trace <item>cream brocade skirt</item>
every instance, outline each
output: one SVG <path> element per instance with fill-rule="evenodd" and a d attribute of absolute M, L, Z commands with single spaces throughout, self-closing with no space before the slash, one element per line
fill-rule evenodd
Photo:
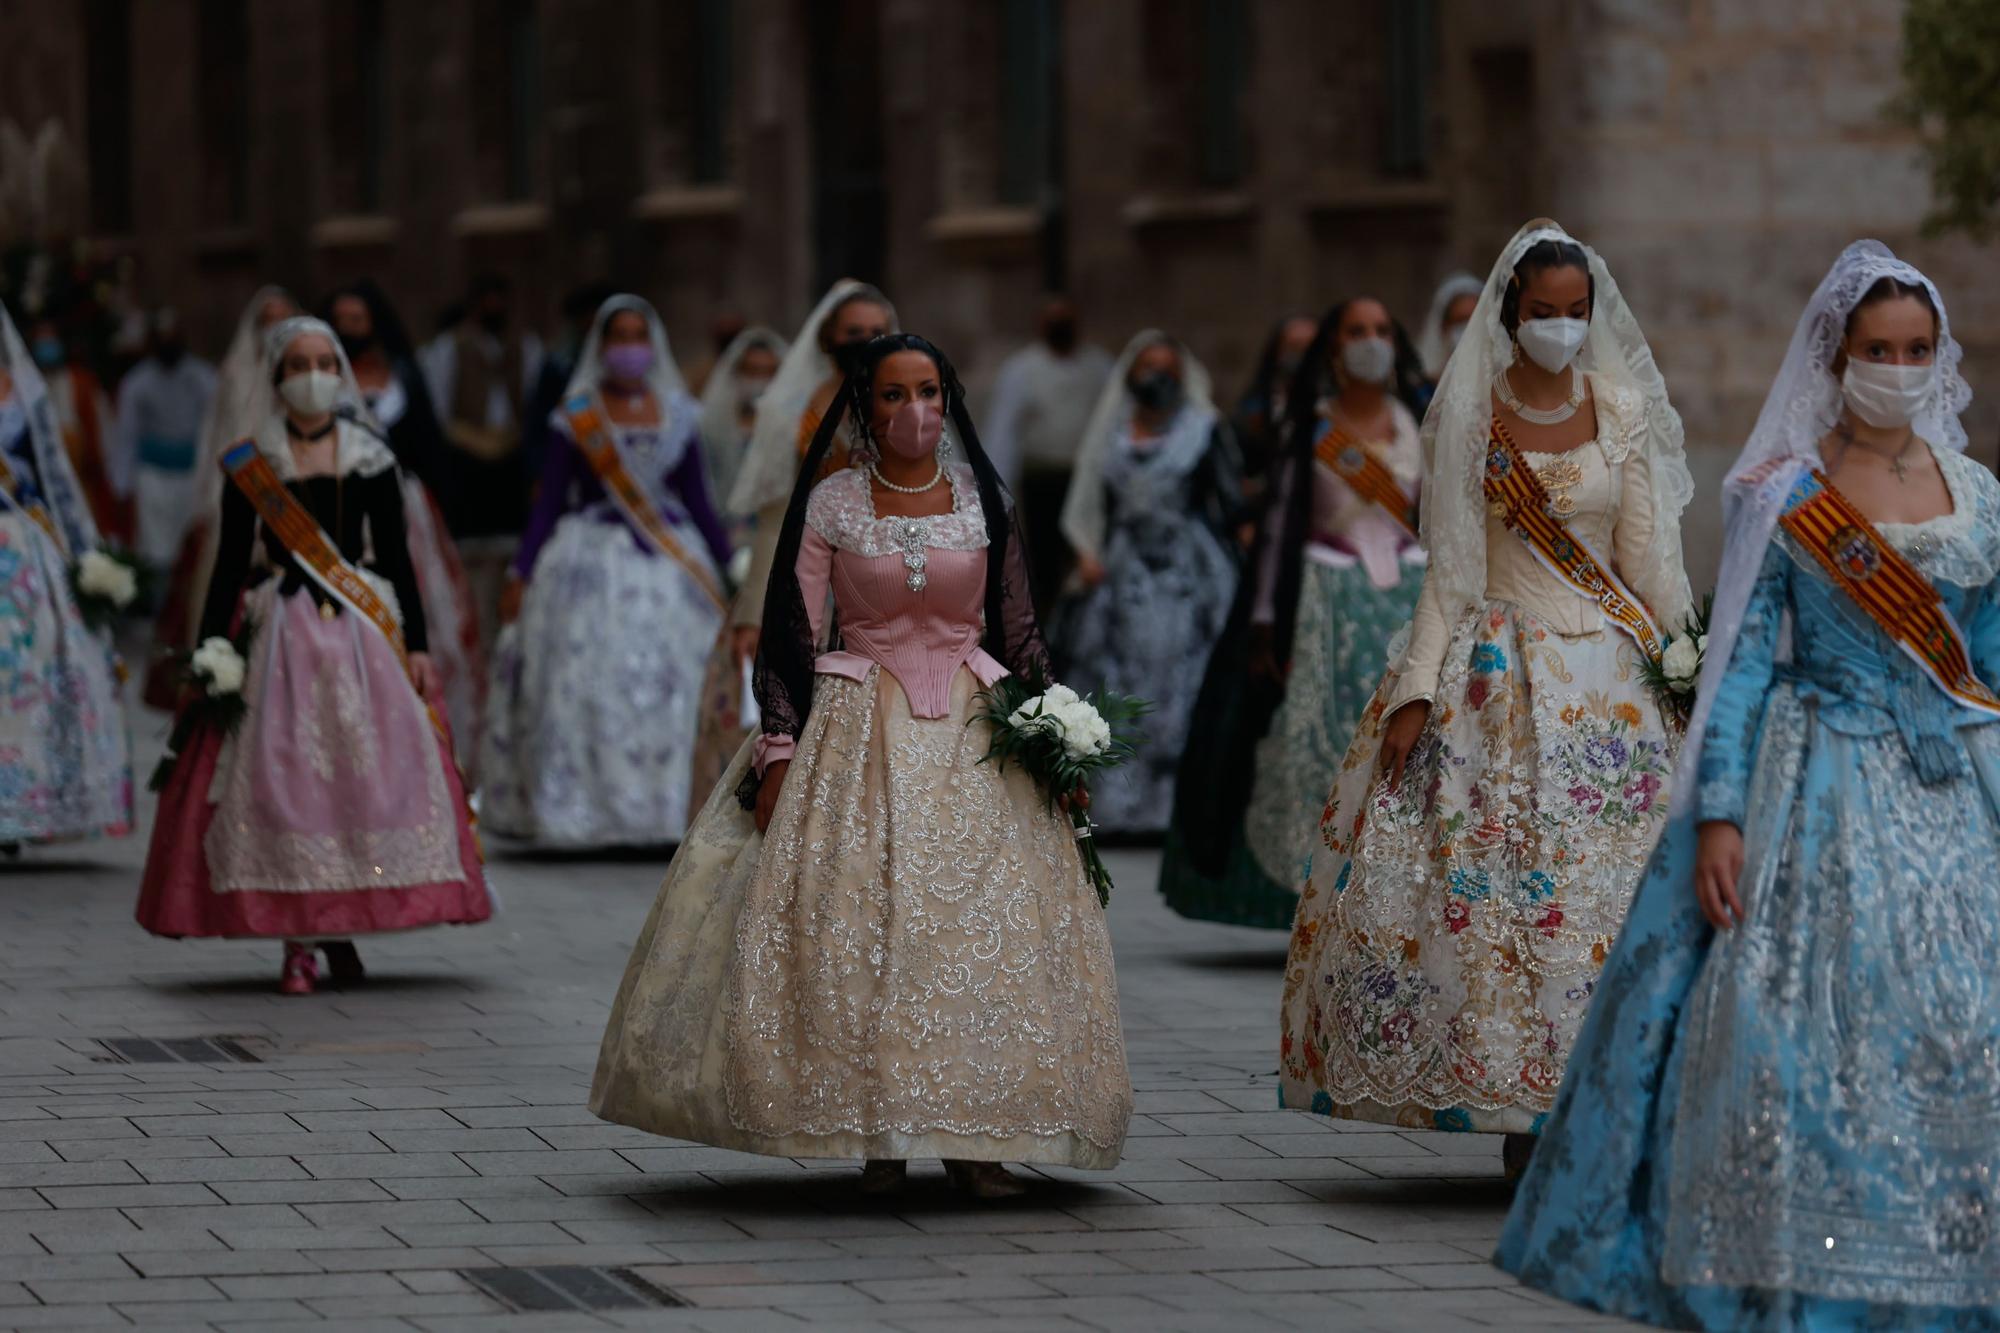
<path fill-rule="evenodd" d="M 1118 1161 L 1132 1107 L 1108 930 L 1067 828 L 1025 774 L 983 763 L 988 729 L 971 723 L 977 684 L 968 669 L 957 673 L 946 718 L 915 719 L 899 683 L 878 668 L 863 682 L 823 675 L 766 837 L 733 795 L 751 757 L 746 743 L 712 792 L 679 850 L 628 964 L 603 1041 L 589 1105 L 602 1118 L 659 1134 L 758 1153 L 816 1158 L 953 1158 L 1109 1168 Z"/>

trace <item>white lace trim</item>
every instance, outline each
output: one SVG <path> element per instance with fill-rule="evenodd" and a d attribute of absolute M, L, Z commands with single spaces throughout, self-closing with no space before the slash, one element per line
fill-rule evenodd
<path fill-rule="evenodd" d="M 924 533 L 922 545 L 928 549 L 972 551 L 984 549 L 989 542 L 973 472 L 963 464 L 948 464 L 945 477 L 953 493 L 953 509 L 946 514 L 918 518 L 877 516 L 866 470 L 849 467 L 817 485 L 808 502 L 805 522 L 836 548 L 865 557 L 908 554 L 911 530 L 921 527 Z"/>
<path fill-rule="evenodd" d="M 1991 583 L 2000 572 L 2000 483 L 1986 468 L 1953 450 L 1932 448 L 1943 479 L 1953 501 L 1953 512 L 1918 523 L 1878 523 L 1876 527 L 1883 539 L 1905 556 L 1931 581 L 1976 588 Z"/>

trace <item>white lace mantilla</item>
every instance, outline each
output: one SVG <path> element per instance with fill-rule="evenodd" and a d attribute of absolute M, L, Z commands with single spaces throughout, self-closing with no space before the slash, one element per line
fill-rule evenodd
<path fill-rule="evenodd" d="M 924 549 L 971 551 L 985 549 L 989 539 L 975 479 L 968 466 L 948 464 L 945 477 L 953 493 L 953 509 L 945 514 L 927 517 L 876 516 L 867 470 L 860 468 L 845 469 L 819 484 L 808 501 L 805 521 L 833 547 L 867 558 L 901 554 L 907 559 Z"/>

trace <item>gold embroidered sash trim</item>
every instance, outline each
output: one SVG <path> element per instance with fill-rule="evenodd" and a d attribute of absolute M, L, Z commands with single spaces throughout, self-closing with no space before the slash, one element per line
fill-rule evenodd
<path fill-rule="evenodd" d="M 1527 544 L 1539 564 L 1597 604 L 1608 621 L 1632 638 L 1649 658 L 1657 660 L 1662 653 L 1660 631 L 1651 613 L 1594 550 L 1553 515 L 1550 497 L 1505 428 L 1497 419 L 1491 429 L 1484 488 L 1492 513 Z"/>
<path fill-rule="evenodd" d="M 1992 715 L 2000 715 L 2000 698 L 1974 674 L 1964 637 L 1933 584 L 1877 531 L 1872 522 L 1817 469 L 1805 472 L 1795 484 L 1778 523 L 1898 647 L 1902 649 L 1945 694 L 1959 704 Z"/>
<path fill-rule="evenodd" d="M 251 439 L 245 439 L 226 451 L 221 460 L 221 467 L 304 572 L 333 599 L 378 629 L 408 672 L 408 656 L 401 629 L 392 610 L 358 569 L 346 560 L 324 530 L 284 484 Z M 450 733 L 433 705 L 419 695 L 436 733 L 450 745 Z M 468 824 L 475 819 L 468 803 L 464 808 Z"/>
<path fill-rule="evenodd" d="M 1383 510 L 1415 540 L 1419 535 L 1415 506 L 1389 468 L 1368 452 L 1362 444 L 1341 428 L 1328 422 L 1315 445 L 1315 457 L 1358 494 Z"/>
<path fill-rule="evenodd" d="M 630 473 L 608 426 L 586 397 L 573 399 L 565 408 L 572 435 L 602 485 L 628 521 L 657 552 L 679 563 L 719 610 L 727 611 L 727 603 L 711 568 L 686 548 Z"/>

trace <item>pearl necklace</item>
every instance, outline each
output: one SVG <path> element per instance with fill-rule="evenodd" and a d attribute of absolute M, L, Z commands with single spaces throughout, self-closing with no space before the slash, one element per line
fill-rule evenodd
<path fill-rule="evenodd" d="M 886 489 L 901 494 L 913 495 L 926 493 L 936 487 L 944 478 L 945 473 L 943 460 L 937 457 L 934 476 L 923 484 L 915 486 L 904 486 L 888 480 L 879 469 L 877 462 L 871 460 L 868 465 L 869 471 L 874 481 Z"/>
<path fill-rule="evenodd" d="M 1571 368 L 1572 378 L 1570 393 L 1562 404 L 1552 409 L 1531 408 L 1524 404 L 1513 390 L 1506 370 L 1502 370 L 1494 382 L 1494 393 L 1512 413 L 1523 421 L 1539 425 L 1556 425 L 1569 420 L 1582 404 L 1585 391 L 1585 381 L 1580 369 L 1573 364 Z"/>

